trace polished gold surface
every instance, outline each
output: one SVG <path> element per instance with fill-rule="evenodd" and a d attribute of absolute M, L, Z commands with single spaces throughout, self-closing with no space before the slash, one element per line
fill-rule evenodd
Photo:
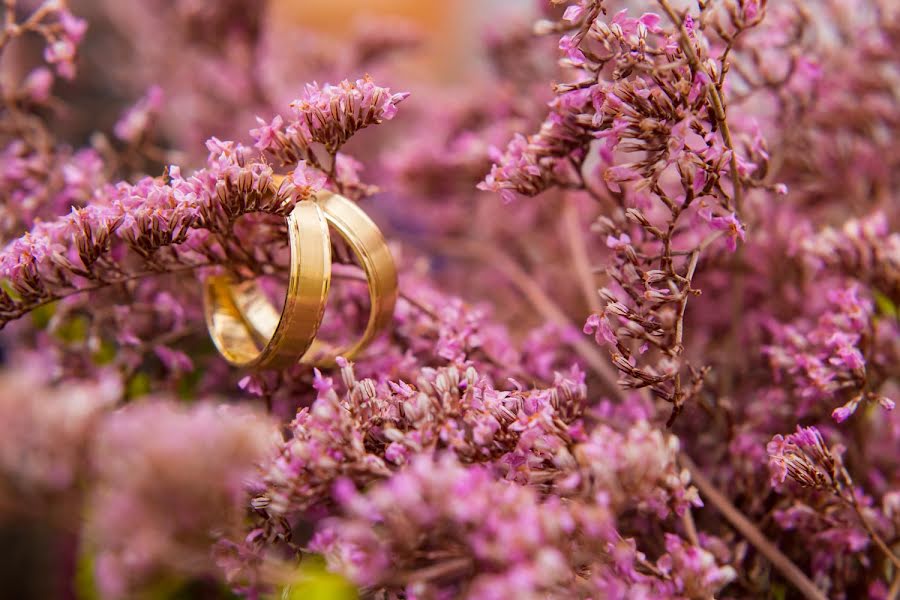
<path fill-rule="evenodd" d="M 386 242 L 378 227 L 356 203 L 344 197 L 324 190 L 317 195 L 316 202 L 323 212 L 327 221 L 347 243 L 356 255 L 368 281 L 370 304 L 370 315 L 365 330 L 356 342 L 341 347 L 316 339 L 301 360 L 305 363 L 320 366 L 332 366 L 338 356 L 350 359 L 358 355 L 391 320 L 398 295 L 398 281 L 394 261 Z M 239 318 L 243 319 L 257 337 L 267 340 L 280 324 L 278 313 L 252 281 L 247 287 L 241 290 L 235 288 L 232 297 Z M 275 177 L 273 182 L 276 187 L 280 184 L 280 178 Z"/>
<path fill-rule="evenodd" d="M 233 365 L 248 368 L 282 368 L 295 364 L 312 345 L 320 325 L 327 299 L 331 276 L 331 251 L 328 222 L 318 203 L 310 201 L 301 201 L 287 218 L 290 253 L 290 272 L 284 307 L 279 314 L 254 281 L 237 283 L 227 276 L 213 276 L 204 281 L 204 309 L 208 328 L 214 343 L 222 355 Z"/>

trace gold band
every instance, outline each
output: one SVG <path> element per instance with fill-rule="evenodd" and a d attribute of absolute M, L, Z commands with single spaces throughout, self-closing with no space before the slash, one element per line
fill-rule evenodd
<path fill-rule="evenodd" d="M 204 312 L 211 337 L 218 350 L 233 365 L 248 368 L 283 368 L 296 364 L 313 343 L 324 313 L 331 277 L 331 251 L 328 223 L 318 203 L 310 201 L 300 201 L 287 218 L 290 253 L 290 272 L 284 307 L 279 315 L 254 281 L 235 283 L 229 276 L 211 276 L 204 282 Z M 275 317 L 271 328 L 265 329 L 265 335 L 258 335 L 255 325 L 262 318 L 269 318 L 273 312 Z"/>
<path fill-rule="evenodd" d="M 317 196 L 315 201 L 322 211 L 327 221 L 347 243 L 356 255 L 368 281 L 370 304 L 370 316 L 363 334 L 356 342 L 343 347 L 337 347 L 317 339 L 313 341 L 300 362 L 321 366 L 332 366 L 338 356 L 350 359 L 358 355 L 391 320 L 398 295 L 398 278 L 393 258 L 385 240 L 378 227 L 356 203 L 342 196 L 323 190 Z M 282 324 L 283 318 L 265 298 L 256 284 L 251 282 L 244 288 L 232 288 L 232 302 L 239 316 L 256 336 L 267 340 Z M 272 184 L 278 186 L 281 178 L 275 177 Z"/>

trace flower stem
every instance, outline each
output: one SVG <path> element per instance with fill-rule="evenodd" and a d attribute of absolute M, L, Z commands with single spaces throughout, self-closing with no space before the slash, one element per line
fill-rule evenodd
<path fill-rule="evenodd" d="M 731 524 L 742 535 L 808 600 L 827 600 L 825 596 L 794 562 L 785 555 L 742 513 L 731 503 L 701 471 L 695 463 L 685 454 L 681 453 L 680 458 L 681 462 L 691 473 L 692 481 L 704 496 Z"/>
<path fill-rule="evenodd" d="M 730 162 L 734 192 L 735 207 L 738 213 L 741 214 L 743 193 L 739 174 L 737 158 L 729 126 L 727 122 L 725 104 L 719 89 L 712 78 L 709 78 L 710 82 L 707 87 L 708 94 L 713 111 L 721 131 L 724 143 L 731 153 Z M 674 25 L 679 28 L 681 47 L 684 52 L 693 72 L 702 72 L 708 76 L 700 61 L 692 44 L 688 33 L 684 25 L 684 19 L 678 15 L 667 0 L 658 0 L 659 5 L 666 13 Z"/>

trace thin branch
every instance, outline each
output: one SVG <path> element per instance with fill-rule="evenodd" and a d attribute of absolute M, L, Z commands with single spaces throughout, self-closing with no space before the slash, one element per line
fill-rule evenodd
<path fill-rule="evenodd" d="M 690 506 L 685 511 L 682 519 L 688 539 L 695 547 L 701 547 L 700 545 L 698 533 L 692 513 Z"/>
<path fill-rule="evenodd" d="M 432 245 L 446 254 L 485 262 L 494 266 L 516 287 L 520 290 L 531 305 L 544 319 L 562 328 L 576 327 L 563 309 L 536 284 L 528 273 L 504 252 L 489 242 L 481 240 L 455 239 L 434 241 L 417 238 L 417 242 Z M 625 393 L 618 385 L 616 372 L 603 353 L 594 343 L 583 337 L 578 337 L 569 343 L 573 349 L 602 380 L 607 391 L 620 401 L 625 401 Z"/>
<path fill-rule="evenodd" d="M 888 593 L 886 600 L 898 600 L 900 597 L 900 570 L 896 570 Z"/>
<path fill-rule="evenodd" d="M 731 524 L 744 537 L 808 600 L 827 600 L 825 596 L 794 562 L 785 555 L 742 513 L 725 497 L 686 454 L 681 453 L 680 458 L 681 462 L 691 473 L 692 481 L 704 496 Z"/>
<path fill-rule="evenodd" d="M 874 529 L 863 513 L 858 501 L 854 490 L 850 487 L 849 491 L 849 499 L 842 495 L 841 496 L 852 507 L 858 518 L 872 540 L 885 556 L 893 565 L 896 570 L 900 571 L 900 559 L 890 548 L 884 540 Z"/>
<path fill-rule="evenodd" d="M 740 214 L 742 208 L 743 196 L 742 186 L 739 174 L 737 156 L 726 116 L 725 104 L 718 87 L 703 67 L 690 40 L 690 37 L 684 25 L 684 19 L 678 15 L 667 0 L 658 0 L 659 5 L 666 13 L 674 25 L 678 27 L 680 34 L 680 44 L 694 73 L 700 72 L 705 74 L 711 82 L 706 86 L 715 117 L 721 130 L 723 139 L 726 146 L 731 152 L 730 165 L 734 190 L 736 210 Z"/>
<path fill-rule="evenodd" d="M 189 265 L 180 265 L 172 269 L 144 271 L 118 278 L 103 280 L 97 284 L 70 290 L 64 293 L 54 295 L 35 303 L 24 305 L 0 317 L 0 324 L 6 323 L 44 306 L 79 294 L 91 292 L 141 279 L 194 270 L 205 267 L 215 266 L 214 262 Z"/>
<path fill-rule="evenodd" d="M 473 562 L 471 557 L 461 557 L 442 562 L 413 571 L 402 572 L 397 574 L 391 578 L 391 583 L 395 585 L 402 586 L 412 583 L 421 582 L 426 582 L 432 580 L 446 578 L 452 576 L 457 578 L 473 568 Z"/>
<path fill-rule="evenodd" d="M 695 250 L 691 255 L 687 272 L 685 278 L 687 282 L 687 287 L 683 293 L 683 297 L 680 302 L 678 317 L 676 322 L 675 341 L 675 349 L 680 355 L 683 342 L 683 325 L 688 299 L 690 295 L 691 288 L 690 288 L 699 258 L 699 250 Z"/>
<path fill-rule="evenodd" d="M 564 236 L 568 245 L 571 256 L 576 277 L 580 284 L 587 305 L 592 312 L 598 312 L 602 309 L 587 250 L 587 243 L 578 216 L 575 198 L 571 195 L 563 198 L 562 221 Z"/>

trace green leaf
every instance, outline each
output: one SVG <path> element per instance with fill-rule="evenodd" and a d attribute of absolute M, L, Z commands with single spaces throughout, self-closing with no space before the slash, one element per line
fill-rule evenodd
<path fill-rule="evenodd" d="M 874 290 L 874 299 L 879 312 L 886 316 L 897 318 L 900 314 L 898 311 L 898 307 L 893 303 L 891 299 L 881 292 L 877 290 Z"/>
<path fill-rule="evenodd" d="M 772 584 L 769 590 L 769 597 L 773 600 L 785 600 L 787 591 L 785 585 L 778 583 L 772 583 Z"/>
<path fill-rule="evenodd" d="M 74 579 L 74 589 L 76 600 L 101 600 L 96 584 L 94 573 L 94 559 L 93 555 L 82 548 L 78 554 Z"/>
<path fill-rule="evenodd" d="M 15 301 L 21 300 L 21 295 L 17 293 L 8 279 L 0 280 L 0 287 Z"/>
<path fill-rule="evenodd" d="M 71 343 L 84 342 L 87 338 L 89 325 L 89 321 L 87 317 L 82 315 L 77 315 L 65 320 L 56 327 L 53 334 L 56 338 L 64 342 Z"/>
<path fill-rule="evenodd" d="M 56 312 L 57 304 L 55 301 L 38 307 L 31 312 L 30 315 L 33 325 L 38 329 L 42 330 L 47 328 L 51 319 Z"/>
<path fill-rule="evenodd" d="M 296 574 L 296 580 L 282 589 L 279 600 L 354 600 L 358 598 L 358 593 L 354 586 L 341 576 L 327 571 L 320 557 L 309 557 L 303 561 Z"/>
<path fill-rule="evenodd" d="M 137 372 L 129 380 L 126 386 L 126 398 L 131 399 L 148 394 L 151 389 L 151 380 L 148 374 L 143 372 Z"/>
<path fill-rule="evenodd" d="M 107 365 L 113 361 L 117 353 L 117 348 L 115 344 L 107 340 L 101 340 L 99 348 L 93 353 L 92 358 L 95 364 L 100 365 Z"/>
<path fill-rule="evenodd" d="M 195 369 L 179 378 L 177 382 L 177 392 L 180 399 L 186 401 L 190 401 L 195 399 L 197 395 L 196 391 L 203 374 L 203 370 L 195 368 Z"/>

